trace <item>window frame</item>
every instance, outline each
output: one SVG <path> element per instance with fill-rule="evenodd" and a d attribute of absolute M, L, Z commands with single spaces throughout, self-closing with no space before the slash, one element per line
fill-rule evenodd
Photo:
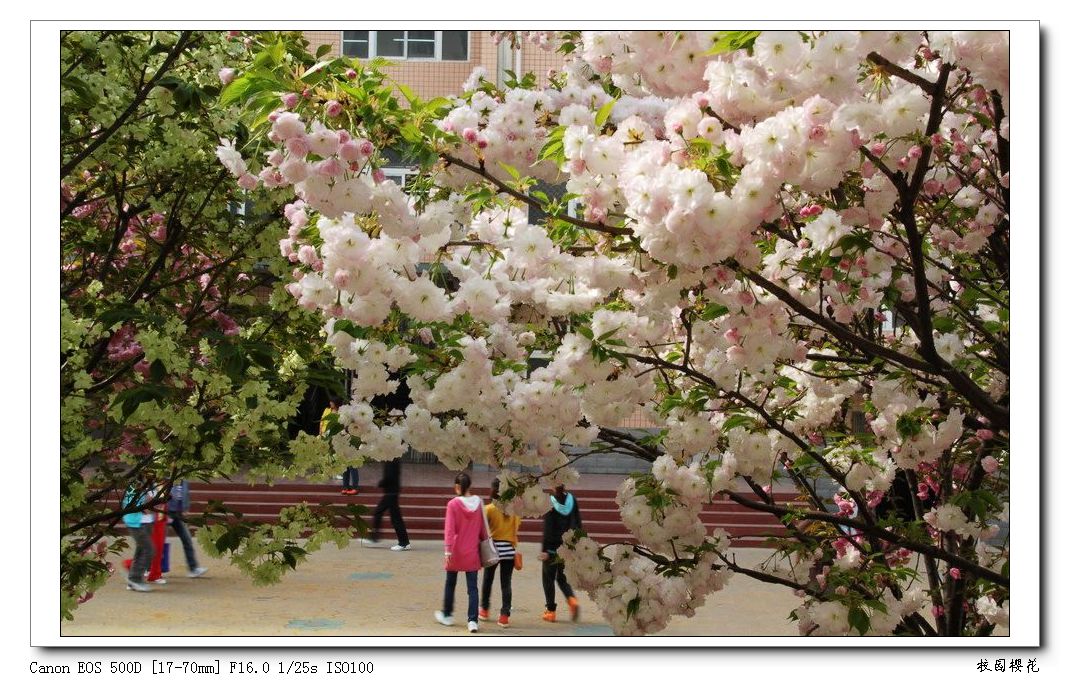
<path fill-rule="evenodd" d="M 347 30 L 339 31 L 340 38 L 339 45 L 339 54 L 343 57 L 354 57 L 358 59 L 368 59 L 372 56 L 373 38 L 374 31 L 368 31 L 368 37 L 366 41 L 364 41 L 353 39 L 347 41 L 345 34 Z M 345 50 L 346 42 L 358 44 L 366 43 L 368 47 L 368 57 L 361 58 L 360 56 L 354 55 L 346 55 Z"/>
<path fill-rule="evenodd" d="M 409 40 L 408 36 L 409 30 L 402 30 L 404 34 L 403 45 L 404 56 L 380 55 L 378 49 L 378 30 L 368 30 L 368 58 L 362 58 L 351 55 L 357 59 L 372 59 L 376 57 L 382 57 L 386 59 L 409 62 L 442 62 L 463 63 L 472 61 L 471 53 L 472 41 L 471 31 L 466 30 L 466 54 L 464 59 L 442 58 L 443 40 L 443 31 L 438 30 L 434 31 L 434 55 L 430 57 L 408 57 Z M 364 42 L 354 40 L 346 41 L 344 37 L 344 31 L 339 31 L 339 55 L 345 57 L 344 49 L 346 42 L 353 43 L 360 43 Z M 426 42 L 425 39 L 414 39 L 418 42 Z"/>

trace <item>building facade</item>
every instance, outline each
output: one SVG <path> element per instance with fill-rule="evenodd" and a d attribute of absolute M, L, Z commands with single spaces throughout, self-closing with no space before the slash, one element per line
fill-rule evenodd
<path fill-rule="evenodd" d="M 564 57 L 557 52 L 526 45 L 514 49 L 507 40 L 497 44 L 489 31 L 447 30 L 436 31 L 378 30 L 346 30 L 330 31 L 304 31 L 314 53 L 322 44 L 331 46 L 330 57 L 349 56 L 364 60 L 381 57 L 392 62 L 383 71 L 412 89 L 422 99 L 459 94 L 462 85 L 476 67 L 484 67 L 488 78 L 501 86 L 507 70 L 519 75 L 528 72 L 535 74 L 541 85 L 545 85 L 548 71 L 561 69 Z"/>

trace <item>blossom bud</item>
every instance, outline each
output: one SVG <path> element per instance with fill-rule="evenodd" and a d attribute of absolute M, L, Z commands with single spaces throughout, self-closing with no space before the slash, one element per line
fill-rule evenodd
<path fill-rule="evenodd" d="M 346 78 L 350 80 L 352 80 L 356 78 L 357 74 L 357 72 L 353 69 L 348 69 L 345 73 Z"/>
<path fill-rule="evenodd" d="M 245 190 L 253 190 L 257 187 L 258 183 L 257 177 L 248 172 L 241 175 L 237 181 L 239 187 Z"/>
<path fill-rule="evenodd" d="M 331 100 L 326 103 L 325 112 L 328 117 L 336 117 L 340 115 L 343 109 L 341 103 L 335 100 Z"/>
<path fill-rule="evenodd" d="M 876 142 L 871 148 L 871 152 L 876 156 L 882 156 L 885 152 L 888 146 L 883 142 Z"/>
<path fill-rule="evenodd" d="M 218 76 L 222 84 L 225 86 L 232 82 L 235 76 L 235 71 L 233 68 L 226 67 L 219 69 Z"/>
<path fill-rule="evenodd" d="M 922 147 L 918 145 L 914 145 L 909 149 L 908 153 L 908 157 L 912 159 L 916 159 L 920 158 L 923 152 Z"/>
<path fill-rule="evenodd" d="M 990 440 L 994 437 L 994 433 L 989 429 L 981 429 L 976 431 L 976 435 L 979 439 L 984 440 Z"/>
<path fill-rule="evenodd" d="M 359 144 L 355 141 L 350 140 L 342 144 L 339 149 L 339 156 L 343 159 L 349 162 L 354 162 L 361 159 Z"/>
<path fill-rule="evenodd" d="M 300 158 L 307 156 L 310 151 L 310 146 L 307 138 L 303 135 L 299 135 L 291 138 L 287 139 L 285 145 L 288 152 L 295 157 Z"/>
<path fill-rule="evenodd" d="M 981 460 L 982 469 L 988 474 L 991 474 L 997 471 L 999 467 L 998 461 L 992 456 L 987 456 Z"/>
<path fill-rule="evenodd" d="M 292 109 L 298 103 L 299 97 L 296 93 L 287 93 L 281 96 L 281 100 L 283 104 L 286 109 Z"/>

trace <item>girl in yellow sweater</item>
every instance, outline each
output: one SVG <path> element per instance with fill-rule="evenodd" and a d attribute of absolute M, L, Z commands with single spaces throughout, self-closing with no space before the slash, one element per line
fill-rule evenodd
<path fill-rule="evenodd" d="M 509 627 L 512 591 L 511 584 L 520 524 L 520 516 L 503 514 L 495 504 L 499 498 L 500 480 L 496 478 L 492 481 L 490 498 L 485 508 L 491 536 L 500 558 L 500 562 L 484 569 L 479 617 L 483 619 L 489 619 L 490 598 L 496 570 L 501 569 L 501 578 L 502 609 L 497 624 L 502 627 Z"/>

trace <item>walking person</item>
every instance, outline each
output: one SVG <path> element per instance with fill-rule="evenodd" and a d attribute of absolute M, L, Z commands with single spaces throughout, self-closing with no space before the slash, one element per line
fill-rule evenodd
<path fill-rule="evenodd" d="M 446 577 L 442 610 L 435 612 L 435 618 L 441 624 L 449 626 L 454 624 L 453 613 L 454 599 L 458 573 L 464 572 L 468 597 L 467 619 L 469 632 L 478 632 L 478 571 L 482 568 L 479 550 L 480 542 L 487 538 L 484 525 L 482 502 L 479 496 L 470 494 L 471 478 L 467 473 L 460 473 L 455 478 L 454 489 L 456 496 L 447 504 L 444 537 L 444 550 Z"/>
<path fill-rule="evenodd" d="M 571 619 L 575 622 L 579 616 L 579 605 L 573 591 L 566 578 L 563 562 L 557 556 L 557 551 L 562 544 L 565 533 L 572 529 L 578 529 L 582 527 L 578 503 L 573 494 L 567 492 L 563 485 L 557 485 L 551 497 L 551 508 L 545 515 L 542 548 L 539 558 L 542 562 L 542 581 L 547 610 L 542 615 L 543 621 L 556 622 L 555 582 L 565 597 L 571 613 Z"/>
<path fill-rule="evenodd" d="M 383 490 L 382 496 L 373 513 L 372 530 L 368 539 L 361 541 L 366 544 L 378 544 L 383 514 L 389 512 L 391 523 L 397 536 L 398 543 L 391 547 L 391 551 L 410 551 L 410 542 L 405 524 L 401 513 L 399 501 L 401 484 L 400 476 L 401 468 L 401 459 L 399 457 L 383 464 L 383 474 L 378 486 Z"/>
<path fill-rule="evenodd" d="M 342 475 L 337 478 L 342 480 L 342 487 L 340 493 L 344 495 L 357 495 L 359 492 L 359 473 L 357 468 L 349 466 L 345 470 Z M 319 432 L 320 436 L 326 435 L 328 424 L 328 417 L 332 414 L 337 414 L 340 406 L 340 401 L 336 398 L 332 398 L 328 401 L 328 405 L 324 410 L 320 421 Z"/>
<path fill-rule="evenodd" d="M 127 589 L 139 592 L 152 592 L 152 587 L 145 583 L 145 576 L 152 562 L 154 555 L 151 530 L 154 515 L 151 510 L 140 509 L 144 504 L 151 500 L 154 494 L 149 482 L 142 486 L 130 485 L 122 497 L 120 504 L 124 510 L 130 507 L 138 509 L 123 515 L 123 521 L 135 543 L 135 549 L 128 576 Z"/>
<path fill-rule="evenodd" d="M 154 552 L 149 571 L 146 577 L 146 582 L 152 582 L 158 584 L 166 584 L 168 580 L 164 577 L 163 560 L 166 544 L 167 518 L 160 506 L 153 509 L 151 524 L 145 525 L 150 528 Z M 153 493 L 159 493 L 159 487 L 153 487 Z"/>
<path fill-rule="evenodd" d="M 500 579 L 502 603 L 497 625 L 509 628 L 510 622 L 512 592 L 511 584 L 518 544 L 518 534 L 521 521 L 519 516 L 504 514 L 495 503 L 499 498 L 500 480 L 495 478 L 491 484 L 490 502 L 484 507 L 492 540 L 499 556 L 499 563 L 488 567 L 484 570 L 479 616 L 480 620 L 489 619 L 490 599 L 496 571 L 500 570 Z"/>
<path fill-rule="evenodd" d="M 171 525 L 182 544 L 186 560 L 189 570 L 188 577 L 193 578 L 201 577 L 207 572 L 207 568 L 198 565 L 194 545 L 188 528 L 184 520 L 184 513 L 189 510 L 190 502 L 189 484 L 187 480 L 183 480 L 173 485 L 167 505 L 167 515 L 170 519 Z"/>

